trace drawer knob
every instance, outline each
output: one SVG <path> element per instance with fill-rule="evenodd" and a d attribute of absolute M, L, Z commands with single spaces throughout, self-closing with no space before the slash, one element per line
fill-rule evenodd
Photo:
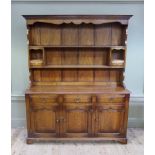
<path fill-rule="evenodd" d="M 76 103 L 79 103 L 80 102 L 80 98 L 78 96 L 75 100 Z"/>
<path fill-rule="evenodd" d="M 42 102 L 45 103 L 46 101 L 46 99 L 44 98 L 42 98 Z"/>
<path fill-rule="evenodd" d="M 61 122 L 64 122 L 65 120 L 62 116 L 60 119 Z"/>
<path fill-rule="evenodd" d="M 115 99 L 111 97 L 110 100 L 111 101 L 113 101 Z"/>
<path fill-rule="evenodd" d="M 58 120 L 57 118 L 56 123 L 59 123 L 59 119 Z"/>
<path fill-rule="evenodd" d="M 88 110 L 92 113 L 95 111 L 92 109 Z"/>
<path fill-rule="evenodd" d="M 92 96 L 91 100 L 92 98 L 92 103 L 96 103 L 97 101 L 97 97 L 96 96 Z"/>
<path fill-rule="evenodd" d="M 63 103 L 64 99 L 62 95 L 58 96 L 57 99 L 58 103 Z"/>

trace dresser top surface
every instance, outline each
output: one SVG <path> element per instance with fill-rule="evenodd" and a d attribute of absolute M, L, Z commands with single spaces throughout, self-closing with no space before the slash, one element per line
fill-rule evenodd
<path fill-rule="evenodd" d="M 95 86 L 90 86 L 92 85 L 84 86 L 66 86 L 68 85 L 64 86 L 57 85 L 55 86 L 34 86 L 30 88 L 26 91 L 26 94 L 104 94 L 102 93 L 107 94 L 128 94 L 131 92 L 129 91 L 128 90 L 123 88 L 124 87 L 111 87 Z"/>

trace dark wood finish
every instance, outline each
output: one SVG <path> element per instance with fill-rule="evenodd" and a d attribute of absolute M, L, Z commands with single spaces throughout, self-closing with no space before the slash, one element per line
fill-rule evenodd
<path fill-rule="evenodd" d="M 126 45 L 128 20 L 132 16 L 128 15 L 55 15 L 27 15 L 25 16 L 27 23 L 28 33 L 27 35 L 28 39 L 29 55 L 30 87 L 26 92 L 25 96 L 26 102 L 27 127 L 28 133 L 27 143 L 31 144 L 38 141 L 69 141 L 73 140 L 80 141 L 97 141 L 112 140 L 117 141 L 123 144 L 127 144 L 126 130 L 127 132 L 128 110 L 130 93 L 123 85 L 126 57 Z"/>

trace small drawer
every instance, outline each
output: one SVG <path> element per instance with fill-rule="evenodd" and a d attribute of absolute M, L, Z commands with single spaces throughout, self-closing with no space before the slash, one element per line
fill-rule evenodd
<path fill-rule="evenodd" d="M 55 108 L 60 104 L 56 103 L 50 103 L 46 102 L 48 103 L 36 102 L 31 102 L 30 105 L 31 109 L 34 110 L 50 110 Z"/>
<path fill-rule="evenodd" d="M 64 95 L 64 103 L 91 103 L 91 97 L 92 99 L 91 95 Z"/>
<path fill-rule="evenodd" d="M 99 112 L 101 109 L 101 111 L 104 110 L 114 110 L 112 111 L 119 110 L 125 110 L 125 105 L 124 104 L 121 104 L 117 105 L 101 105 L 103 106 L 98 105 Z"/>
<path fill-rule="evenodd" d="M 125 95 L 98 95 L 97 97 L 97 101 L 100 103 L 123 103 L 125 100 Z"/>
<path fill-rule="evenodd" d="M 31 102 L 36 103 L 56 103 L 57 99 L 57 95 L 31 95 L 30 98 Z"/>

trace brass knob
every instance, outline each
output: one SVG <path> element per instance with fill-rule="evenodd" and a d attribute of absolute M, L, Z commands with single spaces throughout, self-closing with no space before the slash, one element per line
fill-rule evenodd
<path fill-rule="evenodd" d="M 57 98 L 57 102 L 59 103 L 63 103 L 64 97 L 61 95 L 60 94 Z"/>
<path fill-rule="evenodd" d="M 47 101 L 45 100 L 47 99 L 43 98 L 41 99 L 42 103 L 45 103 Z"/>
<path fill-rule="evenodd" d="M 111 97 L 110 100 L 111 101 L 113 101 L 115 99 Z"/>
<path fill-rule="evenodd" d="M 59 123 L 59 119 L 58 120 L 57 118 L 56 123 Z"/>
<path fill-rule="evenodd" d="M 92 109 L 89 110 L 91 113 L 95 111 Z"/>
<path fill-rule="evenodd" d="M 64 120 L 64 118 L 62 117 L 60 117 L 60 120 Z"/>
<path fill-rule="evenodd" d="M 113 110 L 113 108 L 111 107 L 109 107 L 109 110 Z"/>
<path fill-rule="evenodd" d="M 78 96 L 75 100 L 76 103 L 79 103 L 80 102 L 80 98 Z"/>
<path fill-rule="evenodd" d="M 96 122 L 98 122 L 98 119 L 96 118 L 93 120 Z"/>

